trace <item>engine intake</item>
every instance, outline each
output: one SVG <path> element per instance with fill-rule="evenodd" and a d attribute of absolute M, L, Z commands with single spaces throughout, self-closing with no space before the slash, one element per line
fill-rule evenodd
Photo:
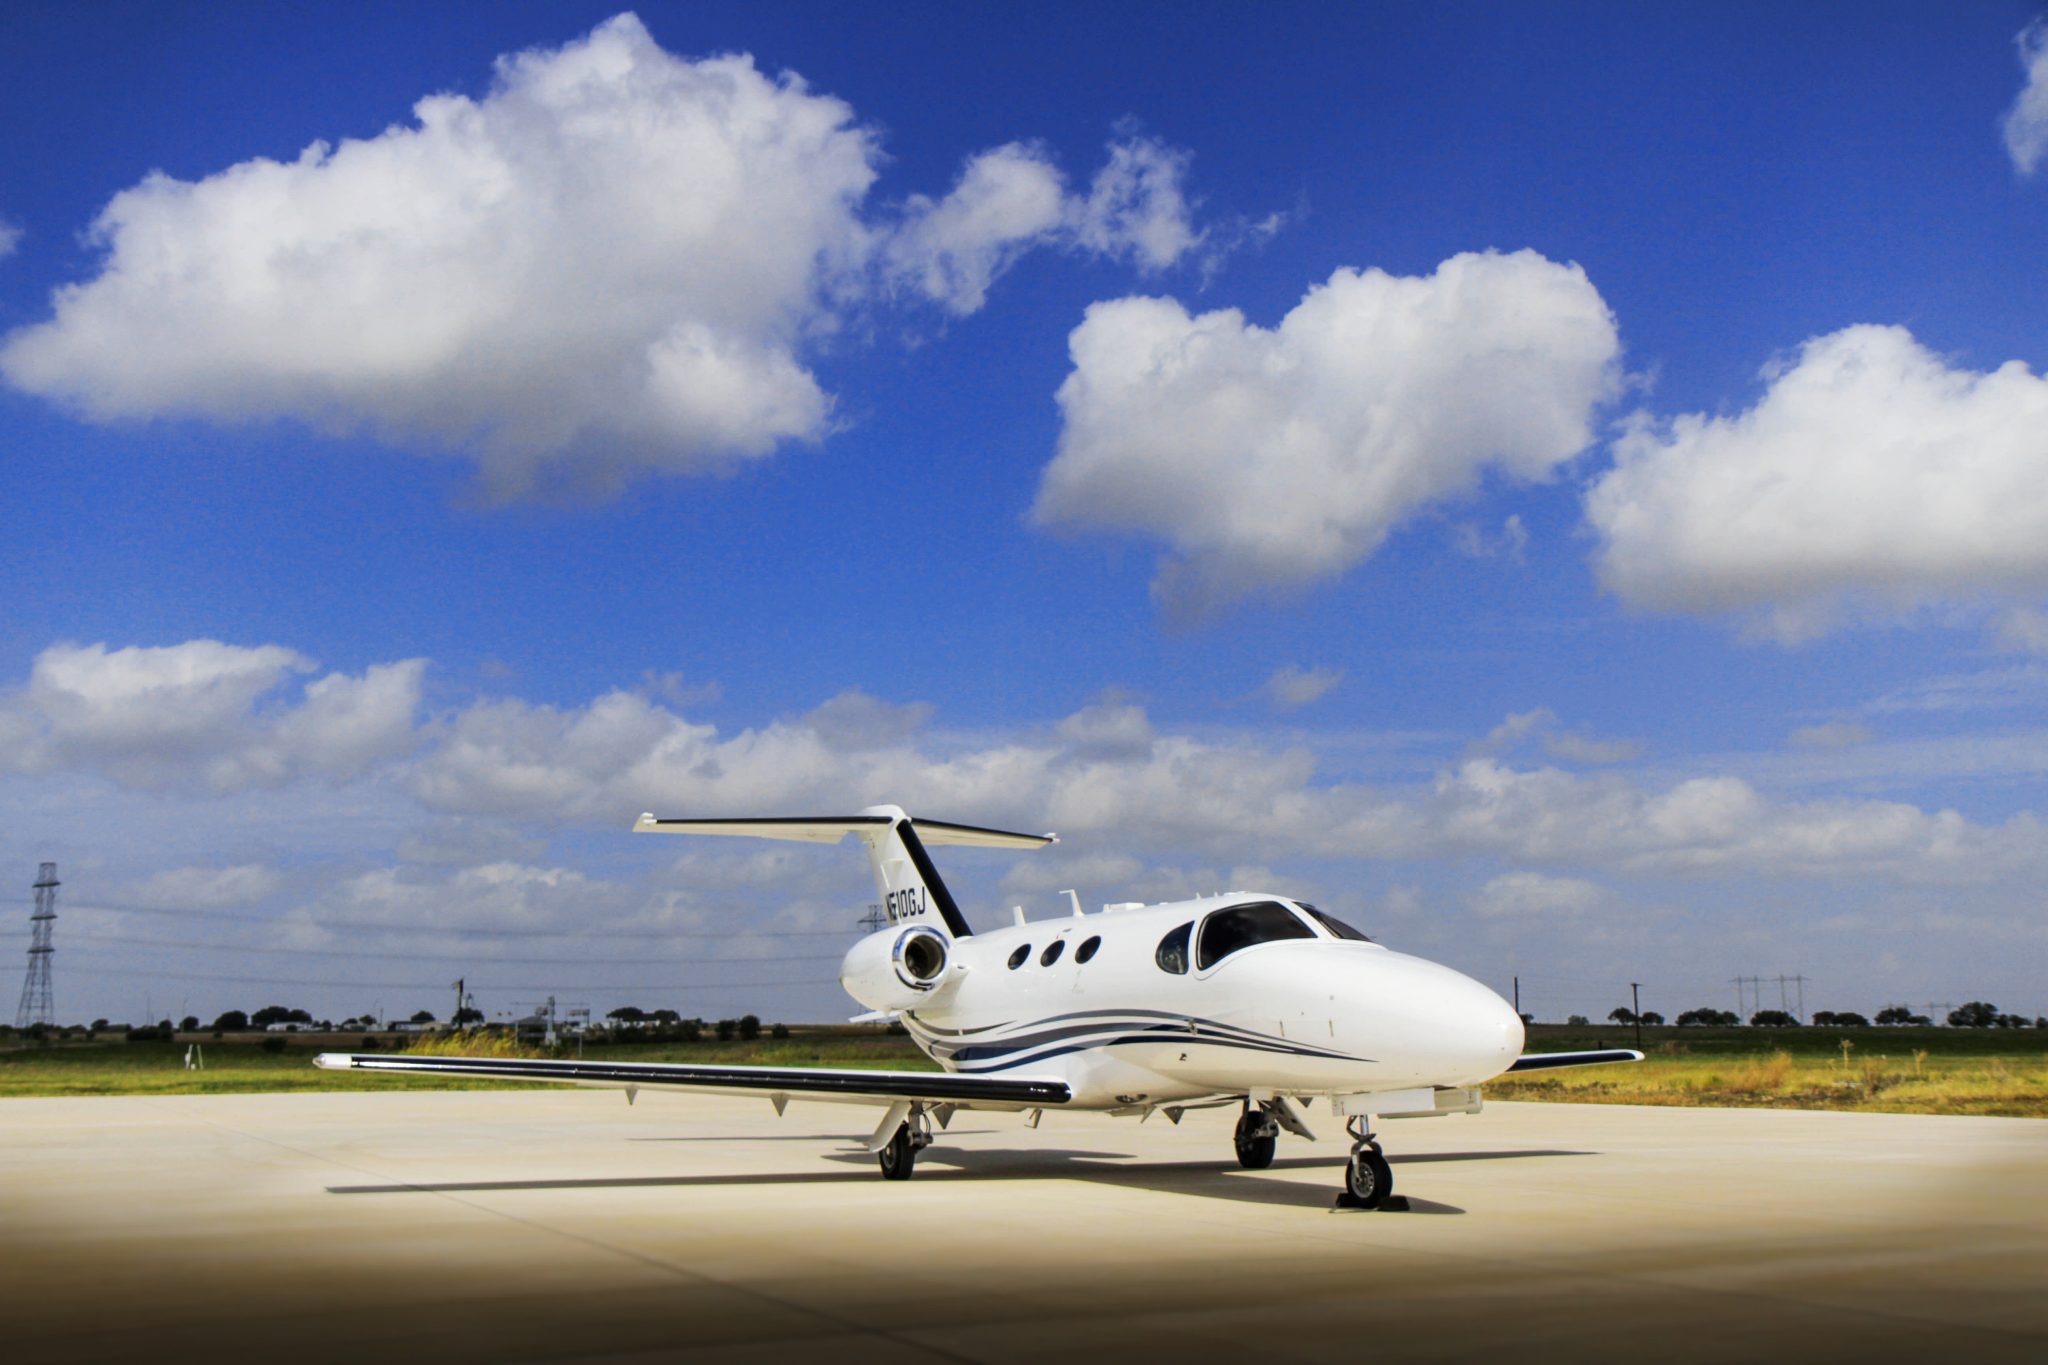
<path fill-rule="evenodd" d="M 907 1010 L 921 1007 L 954 976 L 950 943 L 946 936 L 930 927 L 920 925 L 874 933 L 856 943 L 848 953 L 841 967 L 841 983 L 851 996 L 873 1010 Z"/>
<path fill-rule="evenodd" d="M 926 928 L 913 928 L 900 935 L 893 944 L 891 956 L 896 974 L 903 983 L 915 990 L 929 991 L 945 973 L 949 956 L 947 942 L 942 936 Z"/>

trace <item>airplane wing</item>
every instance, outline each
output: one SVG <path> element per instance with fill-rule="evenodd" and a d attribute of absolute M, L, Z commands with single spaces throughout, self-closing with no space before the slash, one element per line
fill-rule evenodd
<path fill-rule="evenodd" d="M 1643 1060 L 1645 1054 L 1632 1049 L 1609 1049 L 1605 1050 L 1532 1054 L 1523 1055 L 1507 1068 L 1508 1072 L 1517 1072 L 1635 1061 Z"/>
<path fill-rule="evenodd" d="M 758 1094 L 780 1102 L 798 1099 L 857 1104 L 933 1103 L 959 1108 L 1020 1109 L 1066 1104 L 1072 1093 L 1065 1080 L 900 1071 L 500 1058 L 323 1053 L 313 1060 L 322 1069 L 565 1083 L 592 1087 Z"/>

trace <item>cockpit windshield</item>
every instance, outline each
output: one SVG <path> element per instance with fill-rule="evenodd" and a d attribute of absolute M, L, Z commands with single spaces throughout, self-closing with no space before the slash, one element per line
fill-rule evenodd
<path fill-rule="evenodd" d="M 1305 903 L 1298 903 L 1301 909 L 1322 925 L 1335 937 L 1339 939 L 1366 942 L 1374 942 L 1369 936 L 1333 916 L 1321 911 L 1315 906 Z"/>
<path fill-rule="evenodd" d="M 1198 968 L 1207 969 L 1234 953 L 1258 944 L 1289 939 L 1307 939 L 1315 937 L 1308 926 L 1287 907 L 1277 902 L 1257 902 L 1225 908 L 1210 915 L 1201 928 L 1197 959 Z"/>

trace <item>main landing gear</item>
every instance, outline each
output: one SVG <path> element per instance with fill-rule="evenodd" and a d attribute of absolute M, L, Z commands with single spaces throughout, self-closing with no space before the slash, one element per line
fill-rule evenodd
<path fill-rule="evenodd" d="M 1393 1183 L 1391 1168 L 1372 1133 L 1367 1116 L 1356 1116 L 1347 1121 L 1347 1132 L 1353 1137 L 1353 1145 L 1346 1171 L 1345 1191 L 1338 1201 L 1341 1206 L 1369 1209 L 1384 1207 L 1391 1196 Z"/>
<path fill-rule="evenodd" d="M 1274 1115 L 1264 1107 L 1253 1109 L 1248 1100 L 1234 1132 L 1235 1153 L 1240 1166 L 1249 1170 L 1262 1170 L 1270 1167 L 1274 1159 L 1280 1126 Z"/>
<path fill-rule="evenodd" d="M 916 1154 L 932 1143 L 929 1117 L 921 1106 L 914 1106 L 905 1120 L 901 1122 L 887 1142 L 877 1150 L 878 1163 L 883 1177 L 890 1180 L 909 1180 L 913 1174 Z"/>

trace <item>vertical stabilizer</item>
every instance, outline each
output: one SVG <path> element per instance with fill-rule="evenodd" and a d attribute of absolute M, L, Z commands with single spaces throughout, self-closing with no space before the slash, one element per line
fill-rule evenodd
<path fill-rule="evenodd" d="M 913 822 L 899 807 L 881 806 L 863 810 L 862 815 L 883 817 L 887 822 L 857 831 L 867 852 L 884 911 L 891 923 L 916 922 L 940 929 L 955 939 L 970 936 L 972 932 L 936 869 Z"/>

